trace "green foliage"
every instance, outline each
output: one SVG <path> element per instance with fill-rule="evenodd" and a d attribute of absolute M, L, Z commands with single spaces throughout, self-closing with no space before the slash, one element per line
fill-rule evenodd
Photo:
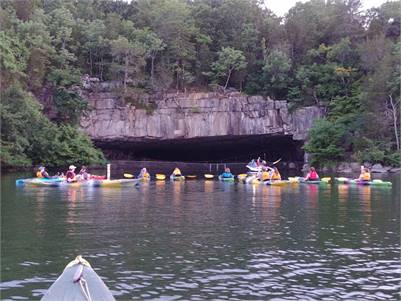
<path fill-rule="evenodd" d="M 310 136 L 308 141 L 304 147 L 305 151 L 306 151 L 312 155 L 312 164 L 318 166 L 322 166 L 329 165 L 331 162 L 341 160 L 345 154 L 345 150 L 342 145 L 345 134 L 345 127 L 339 124 L 337 124 L 325 119 L 316 121 L 309 134 Z"/>
<path fill-rule="evenodd" d="M 65 165 L 70 163 L 85 164 L 99 163 L 104 161 L 103 155 L 97 150 L 93 146 L 89 138 L 70 125 L 65 125 L 57 126 L 49 121 L 41 112 L 41 107 L 31 94 L 24 92 L 19 86 L 12 86 L 1 94 L 2 102 L 0 106 L 0 111 L 2 123 L 1 132 L 1 162 L 6 165 L 19 166 L 27 166 L 33 164 L 44 164 L 48 166 L 56 166 Z"/>
<path fill-rule="evenodd" d="M 57 120 L 63 122 L 73 124 L 77 124 L 82 114 L 88 110 L 88 103 L 79 96 L 76 92 L 70 91 L 63 87 L 59 87 L 54 94 L 54 102 L 57 115 Z"/>
<path fill-rule="evenodd" d="M 48 105 L 45 111 L 57 113 L 56 120 L 60 126 L 66 124 L 75 125 L 87 107 L 74 88 L 85 74 L 104 80 L 117 80 L 121 82 L 125 98 L 130 98 L 129 91 L 164 92 L 171 89 L 185 91 L 189 88 L 203 90 L 212 83 L 235 87 L 249 94 L 260 94 L 277 99 L 288 99 L 292 107 L 319 105 L 327 112 L 327 119 L 336 129 L 346 128 L 340 147 L 350 153 L 360 151 L 365 138 L 380 146 L 376 154 L 384 153 L 383 161 L 395 162 L 392 154 L 399 148 L 400 118 L 400 14 L 401 1 L 391 1 L 361 14 L 361 1 L 330 1 L 314 0 L 296 3 L 282 19 L 264 7 L 260 0 L 208 0 L 186 1 L 182 0 L 92 1 L 59 0 L 55 1 L 18 1 L 0 0 L 0 43 L 1 93 L 18 83 L 26 96 L 31 93 Z M 27 147 L 23 137 L 2 141 L 2 158 L 11 153 L 16 162 L 24 162 Z M 152 105 L 137 103 L 147 108 L 152 112 Z M 381 155 L 371 155 L 378 160 Z"/>
<path fill-rule="evenodd" d="M 226 89 L 233 71 L 238 71 L 244 69 L 246 66 L 246 61 L 245 57 L 241 51 L 228 47 L 226 48 L 222 48 L 218 53 L 218 57 L 217 61 L 212 64 L 212 70 L 214 71 L 214 75 L 216 79 L 223 77 L 226 78 L 224 87 Z"/>

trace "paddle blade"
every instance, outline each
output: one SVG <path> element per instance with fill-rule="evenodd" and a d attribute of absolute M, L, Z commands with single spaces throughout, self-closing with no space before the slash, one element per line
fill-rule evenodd
<path fill-rule="evenodd" d="M 166 178 L 167 177 L 163 174 L 156 174 L 156 179 L 159 180 L 165 180 Z"/>
<path fill-rule="evenodd" d="M 133 175 L 128 173 L 124 173 L 124 177 L 127 178 L 133 178 L 134 176 Z"/>
<path fill-rule="evenodd" d="M 278 163 L 283 159 L 281 158 L 277 160 L 272 163 L 272 165 L 274 165 Z"/>

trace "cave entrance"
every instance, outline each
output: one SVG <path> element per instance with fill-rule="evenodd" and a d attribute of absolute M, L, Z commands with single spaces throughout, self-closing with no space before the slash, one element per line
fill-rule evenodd
<path fill-rule="evenodd" d="M 290 162 L 302 162 L 304 153 L 302 149 L 303 142 L 293 140 L 291 135 L 252 135 L 250 136 L 226 136 L 163 140 L 148 139 L 128 141 L 124 140 L 103 141 L 95 141 L 96 146 L 102 149 L 107 159 L 112 160 L 144 160 L 167 161 L 194 162 L 247 162 L 252 158 L 260 157 L 268 161 L 274 161 L 280 158 L 284 161 Z"/>

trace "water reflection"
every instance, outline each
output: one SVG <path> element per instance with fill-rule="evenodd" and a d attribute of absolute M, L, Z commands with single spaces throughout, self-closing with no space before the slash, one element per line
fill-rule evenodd
<path fill-rule="evenodd" d="M 169 182 L 159 181 L 122 189 L 26 189 L 16 191 L 14 186 L 6 185 L 5 197 L 2 201 L 2 297 L 8 301 L 25 298 L 37 300 L 71 258 L 80 253 L 87 257 L 119 300 L 167 300 L 171 299 L 196 300 L 265 300 L 274 298 L 284 300 L 358 299 L 362 300 L 399 299 L 401 265 L 399 261 L 399 199 L 394 199 L 391 192 L 364 186 L 352 187 L 341 185 L 323 187 L 317 185 L 259 186 L 205 181 Z"/>

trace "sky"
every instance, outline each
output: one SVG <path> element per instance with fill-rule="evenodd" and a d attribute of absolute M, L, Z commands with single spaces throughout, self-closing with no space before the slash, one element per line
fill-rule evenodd
<path fill-rule="evenodd" d="M 288 10 L 294 6 L 296 2 L 307 2 L 307 0 L 264 0 L 266 6 L 271 10 L 277 15 L 280 16 L 284 16 L 288 11 Z M 362 4 L 362 8 L 365 10 L 373 7 L 377 7 L 386 2 L 388 1 L 386 0 L 361 0 Z"/>

